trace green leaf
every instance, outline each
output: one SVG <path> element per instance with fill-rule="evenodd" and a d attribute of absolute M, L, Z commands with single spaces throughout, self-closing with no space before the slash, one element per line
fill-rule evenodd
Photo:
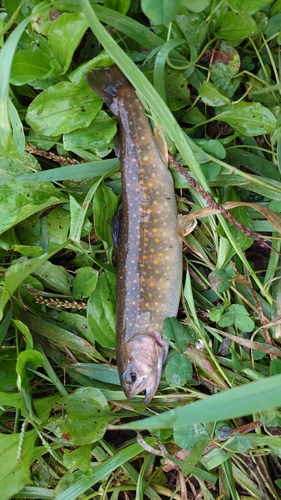
<path fill-rule="evenodd" d="M 116 340 L 116 323 L 115 314 L 116 292 L 116 276 L 107 271 L 106 271 L 101 274 L 96 287 L 94 291 L 91 295 L 88 301 L 87 315 L 90 328 L 94 338 L 98 342 L 103 346 L 114 348 Z"/>
<path fill-rule="evenodd" d="M 210 311 L 210 320 L 217 323 L 220 319 L 222 315 L 224 308 L 222 307 L 216 307 Z"/>
<path fill-rule="evenodd" d="M 230 164 L 245 167 L 251 171 L 255 174 L 258 174 L 277 181 L 280 180 L 280 174 L 276 168 L 276 165 L 272 162 L 266 159 L 262 154 L 262 157 L 244 150 L 246 148 L 236 148 L 228 152 L 227 156 L 227 160 Z M 268 207 L 275 211 L 281 211 L 281 205 L 280 201 L 271 201 Z M 272 207 L 271 203 L 279 205 L 280 210 L 276 210 Z M 256 144 L 256 140 L 254 144 Z"/>
<path fill-rule="evenodd" d="M 229 307 L 229 311 L 235 315 L 239 316 L 240 315 L 248 315 L 248 313 L 244 306 L 243 306 L 239 304 L 233 304 Z"/>
<path fill-rule="evenodd" d="M 34 52 L 31 49 L 18 52 L 16 52 L 13 61 L 11 72 L 10 82 L 15 85 L 22 85 L 32 80 L 39 79 L 44 79 L 48 77 L 52 71 L 52 67 L 50 62 L 50 58 L 39 50 Z"/>
<path fill-rule="evenodd" d="M 13 347 L 6 347 L 2 346 L 0 353 L 0 404 L 3 407 L 5 403 L 5 398 L 3 398 L 3 394 L 1 391 L 10 391 L 6 393 L 7 395 L 6 405 L 10 408 L 14 406 L 19 406 L 18 404 L 14 405 L 14 401 L 8 398 L 9 394 L 13 391 L 13 398 L 21 393 L 17 392 L 15 365 L 17 360 L 17 355 Z M 6 316 L 2 323 L 2 325 L 6 318 Z"/>
<path fill-rule="evenodd" d="M 209 442 L 209 440 L 199 440 L 199 441 L 195 443 L 192 450 L 184 460 L 184 462 L 182 468 L 182 473 L 186 476 L 191 473 L 194 468 L 199 461 L 203 454 Z"/>
<path fill-rule="evenodd" d="M 30 329 L 33 330 L 41 336 L 46 337 L 50 343 L 55 345 L 55 347 L 61 349 L 65 354 L 65 346 L 77 357 L 82 360 L 89 359 L 101 359 L 101 357 L 93 346 L 93 337 L 91 337 L 91 344 L 76 333 L 71 333 L 72 328 L 71 324 L 67 329 L 59 326 L 54 322 L 48 322 L 37 316 L 25 312 L 24 318 L 25 322 Z"/>
<path fill-rule="evenodd" d="M 198 13 L 202 12 L 209 6 L 210 2 L 210 0 L 196 0 L 196 2 L 193 1 L 195 0 L 181 0 L 181 6 L 184 7 L 191 12 Z"/>
<path fill-rule="evenodd" d="M 66 328 L 68 328 L 68 330 L 73 332 L 80 337 L 87 339 L 93 346 L 94 340 L 89 330 L 88 322 L 86 317 L 79 314 L 75 312 L 61 311 L 57 313 L 57 318 L 58 322 L 62 324 Z"/>
<path fill-rule="evenodd" d="M 9 407 L 10 408 L 19 408 L 23 414 L 25 409 L 24 405 L 24 401 L 21 393 L 17 392 L 18 393 L 12 392 L 8 392 L 0 391 L 0 405 Z M 1 457 L 1 452 L 0 455 Z"/>
<path fill-rule="evenodd" d="M 116 196 L 112 190 L 103 184 L 100 184 L 95 193 L 93 200 L 94 225 L 97 236 L 103 241 L 107 256 L 110 263 L 113 249 L 113 241 L 112 237 L 111 224 L 112 218 L 117 208 L 118 204 L 118 200 Z"/>
<path fill-rule="evenodd" d="M 32 483 L 30 476 L 30 465 L 32 465 L 34 445 L 37 434 L 35 430 L 25 432 L 23 443 L 22 442 L 22 435 L 18 433 L 5 435 L 6 434 L 0 434 L 0 458 L 1 480 L 1 500 L 7 500 L 13 497 L 22 490 L 24 486 Z"/>
<path fill-rule="evenodd" d="M 272 359 L 270 363 L 270 376 L 277 375 L 277 374 L 281 374 L 281 359 L 277 359 L 279 358 L 275 359 Z"/>
<path fill-rule="evenodd" d="M 210 440 L 210 436 L 206 429 L 205 425 L 199 423 L 192 426 L 174 428 L 173 435 L 176 443 L 182 448 L 191 451 L 196 443 L 202 441 Z"/>
<path fill-rule="evenodd" d="M 25 152 L 25 136 L 22 123 L 18 111 L 10 99 L 8 104 L 10 119 L 12 127 L 13 137 L 15 145 L 20 156 L 19 159 L 20 162 L 28 156 Z M 37 163 L 35 159 L 33 158 L 34 163 Z M 28 155 L 30 157 L 32 155 Z"/>
<path fill-rule="evenodd" d="M 70 226 L 70 215 L 69 211 L 65 210 L 60 207 L 56 207 L 45 216 L 35 214 L 25 219 L 16 226 L 15 231 L 20 242 L 24 245 L 36 245 L 38 252 L 41 247 L 41 252 L 53 251 L 60 245 L 67 240 Z M 29 252 L 27 255 L 31 255 Z M 22 250 L 24 253 L 24 248 Z"/>
<path fill-rule="evenodd" d="M 36 172 L 41 168 L 38 162 L 35 157 L 28 153 L 23 152 L 21 158 L 5 157 L 7 158 L 0 157 L 0 167 L 1 171 L 0 186 L 3 186 L 7 182 L 18 176 L 25 175 L 27 180 L 30 173 L 30 171 Z"/>
<path fill-rule="evenodd" d="M 31 334 L 28 328 L 22 321 L 18 320 L 13 320 L 13 322 L 15 326 L 23 335 L 25 339 L 26 349 L 26 351 L 31 350 L 33 350 L 33 339 Z"/>
<path fill-rule="evenodd" d="M 216 32 L 216 37 L 231 40 L 242 40 L 253 35 L 257 29 L 256 24 L 254 20 L 250 15 L 244 14 L 240 14 L 230 11 L 228 11 L 221 19 L 219 28 Z"/>
<path fill-rule="evenodd" d="M 200 138 L 202 139 L 196 139 L 194 140 L 195 144 L 203 151 L 200 151 L 201 157 L 200 159 L 202 163 L 208 162 L 211 163 L 209 154 L 213 157 L 220 159 L 224 159 L 226 155 L 226 151 L 224 147 L 218 140 L 210 139 L 206 139 Z M 203 155 L 205 151 L 206 155 Z"/>
<path fill-rule="evenodd" d="M 229 351 L 231 354 L 231 358 L 233 369 L 239 372 L 243 369 L 243 367 L 241 363 L 238 355 L 234 347 L 230 347 Z"/>
<path fill-rule="evenodd" d="M 243 332 L 249 332 L 254 331 L 255 325 L 251 318 L 250 319 L 249 314 L 247 311 L 242 305 L 238 304 L 232 304 L 229 308 L 228 312 L 222 316 L 218 323 L 220 327 L 224 328 L 225 327 L 230 326 L 234 324 L 237 328 Z"/>
<path fill-rule="evenodd" d="M 223 111 L 216 116 L 215 120 L 226 122 L 240 133 L 240 134 L 248 136 L 254 136 L 273 133 L 275 128 L 276 118 L 270 110 L 259 103 L 255 103 L 239 102 L 239 103 L 226 106 Z"/>
<path fill-rule="evenodd" d="M 91 453 L 92 445 L 84 445 L 72 450 L 64 449 L 63 460 L 63 465 L 73 473 L 73 470 L 88 470 L 91 465 Z M 64 479 L 67 475 L 67 472 L 63 477 Z"/>
<path fill-rule="evenodd" d="M 218 293 L 222 293 L 229 289 L 232 283 L 232 279 L 231 278 L 227 272 L 221 269 L 219 269 L 212 271 L 209 276 L 209 280 L 211 280 L 212 289 L 218 292 Z M 213 281 L 213 276 L 217 278 Z"/>
<path fill-rule="evenodd" d="M 29 387 L 29 380 L 28 376 L 26 372 L 26 364 L 31 363 L 35 368 L 44 364 L 44 359 L 43 355 L 39 352 L 35 350 L 25 350 L 27 351 L 20 352 L 17 359 L 16 372 L 18 376 L 17 383 L 18 389 L 21 391 Z"/>
<path fill-rule="evenodd" d="M 105 397 L 99 389 L 87 387 L 82 387 L 66 397 L 60 399 L 54 406 L 64 411 L 61 417 L 51 419 L 48 427 L 59 437 L 74 445 L 83 446 L 100 440 L 103 436 L 107 428 L 109 412 L 109 408 Z"/>
<path fill-rule="evenodd" d="M 176 343 L 176 347 L 182 352 L 184 352 L 188 346 L 192 339 L 192 336 L 188 330 L 188 327 L 179 322 L 174 316 L 170 318 L 166 318 L 164 321 L 162 332 L 163 337 L 172 340 Z"/>
<path fill-rule="evenodd" d="M 214 61 L 210 66 L 210 78 L 213 83 L 223 94 L 229 98 L 233 96 L 240 84 L 242 79 L 242 77 L 237 76 L 238 71 L 239 73 L 241 63 L 240 58 L 238 51 L 234 48 L 230 46 L 226 45 L 226 43 L 221 43 L 221 49 L 224 53 L 224 57 L 221 61 L 220 59 Z"/>
<path fill-rule="evenodd" d="M 221 166 L 217 163 L 213 162 L 209 162 L 205 164 L 203 164 L 201 165 L 202 171 L 204 174 L 206 179 L 209 180 L 213 179 L 218 176 L 221 171 Z"/>
<path fill-rule="evenodd" d="M 79 128 L 88 127 L 102 107 L 102 101 L 98 95 L 89 89 L 88 84 L 80 85 L 75 85 L 70 82 L 61 82 L 40 93 L 31 103 L 27 111 L 26 120 L 33 130 L 41 135 L 54 136 L 67 133 Z"/>
<path fill-rule="evenodd" d="M 107 155 L 111 151 L 112 147 L 109 145 L 116 134 L 117 127 L 116 126 L 116 121 L 109 117 L 107 113 L 101 110 L 97 115 L 92 123 L 86 128 L 79 128 L 63 135 L 63 142 L 64 148 L 68 151 L 74 151 L 79 148 L 90 151 L 102 157 Z"/>
<path fill-rule="evenodd" d="M 247 333 L 248 332 L 252 332 L 255 328 L 255 324 L 252 319 L 248 316 L 241 316 L 237 315 L 239 316 L 235 316 L 235 326 L 240 330 L 243 332 Z"/>
<path fill-rule="evenodd" d="M 171 356 L 166 365 L 165 370 L 165 375 L 167 383 L 172 387 L 179 387 L 185 384 L 189 380 L 191 379 L 192 375 L 192 365 L 188 358 L 184 354 L 176 353 Z"/>
<path fill-rule="evenodd" d="M 273 37 L 280 32 L 281 22 L 281 12 L 278 12 L 277 14 L 269 18 L 267 25 L 265 29 L 265 34 L 269 37 Z"/>
<path fill-rule="evenodd" d="M 257 361 L 262 359 L 266 356 L 266 352 L 259 351 L 257 350 L 253 350 L 253 357 L 255 361 Z M 255 341 L 261 344 L 265 344 L 266 343 L 264 338 L 261 333 L 258 333 L 255 337 Z M 242 330 L 244 332 L 248 332 L 247 331 L 244 326 Z M 253 322 L 253 329 L 248 331 L 252 332 L 255 326 Z M 250 319 L 249 317 L 248 319 Z"/>
<path fill-rule="evenodd" d="M 169 68 L 165 73 L 165 79 L 167 94 L 167 100 L 169 108 L 173 111 L 175 111 L 186 107 L 189 102 L 190 104 L 190 91 L 188 87 L 188 81 L 186 77 L 181 72 L 173 70 Z"/>
<path fill-rule="evenodd" d="M 115 11 L 119 12 L 123 14 L 126 14 L 130 6 L 131 2 L 131 0 L 104 0 L 103 5 L 104 3 L 104 6 Z"/>
<path fill-rule="evenodd" d="M 182 119 L 183 123 L 187 123 L 196 125 L 199 124 L 203 123 L 205 120 L 205 116 L 201 113 L 199 109 L 195 107 L 193 107 L 186 113 Z"/>
<path fill-rule="evenodd" d="M 210 106 L 216 107 L 217 106 L 222 106 L 230 103 L 230 99 L 221 91 L 211 83 L 206 81 L 205 80 L 199 89 L 198 92 L 204 103 Z"/>
<path fill-rule="evenodd" d="M 73 295 L 75 299 L 81 299 L 89 297 L 94 290 L 95 290 L 99 275 L 98 271 L 90 267 L 82 267 L 77 269 L 75 278 L 74 278 L 72 286 L 73 286 Z"/>
<path fill-rule="evenodd" d="M 48 184 L 36 182 L 31 183 L 26 181 L 17 181 L 8 182 L 2 186 L 0 193 L 0 211 L 1 215 L 0 226 L 0 234 L 36 212 L 65 200 L 63 198 L 59 199 L 58 197 L 59 193 L 58 190 Z"/>
<path fill-rule="evenodd" d="M 247 14 L 251 15 L 262 9 L 271 3 L 267 0 L 226 0 L 226 2 L 234 12 L 237 12 L 241 14 Z"/>
<path fill-rule="evenodd" d="M 55 57 L 56 62 L 59 64 L 64 74 L 67 70 L 71 62 L 74 52 L 78 46 L 88 26 L 87 20 L 85 18 L 79 11 L 74 13 L 63 13 L 54 21 L 52 23 L 48 32 L 48 38 L 50 47 Z M 73 36 L 74 32 L 76 36 Z"/>
<path fill-rule="evenodd" d="M 207 455 L 202 457 L 200 461 L 204 468 L 208 469 L 206 470 L 211 470 L 223 464 L 232 456 L 233 452 L 231 451 L 225 451 L 224 449 L 218 448 L 213 448 Z"/>
<path fill-rule="evenodd" d="M 147 17 L 156 24 L 166 24 L 172 21 L 176 16 L 179 9 L 180 4 L 180 0 L 173 0 L 172 2 L 169 0 L 162 0 L 159 2 L 151 2 L 151 0 L 141 0 L 141 6 L 142 10 Z"/>
<path fill-rule="evenodd" d="M 218 322 L 218 325 L 222 328 L 229 327 L 227 326 L 232 326 L 234 323 L 235 317 L 233 313 L 230 312 L 226 312 L 228 313 L 223 314 Z"/>
<path fill-rule="evenodd" d="M 107 384 L 118 385 L 120 388 L 120 384 L 119 377 L 117 367 L 101 364 L 82 363 L 78 363 L 71 366 L 78 372 L 86 376 L 91 379 L 97 380 L 103 382 Z"/>
<path fill-rule="evenodd" d="M 48 261 L 38 266 L 34 273 L 39 280 L 46 286 L 51 289 L 66 295 L 70 295 L 69 275 L 67 271 L 63 266 L 56 265 Z"/>
<path fill-rule="evenodd" d="M 207 33 L 208 27 L 205 17 L 202 13 L 198 13 L 200 14 L 195 14 L 181 15 L 176 18 L 176 23 L 180 29 L 189 44 L 194 47 L 199 51 L 203 44 Z"/>

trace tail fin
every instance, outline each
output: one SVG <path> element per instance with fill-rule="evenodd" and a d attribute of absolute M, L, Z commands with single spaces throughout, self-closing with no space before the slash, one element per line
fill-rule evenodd
<path fill-rule="evenodd" d="M 124 89 L 132 88 L 130 83 L 125 76 L 116 65 L 115 65 L 107 69 L 94 70 L 87 75 L 87 80 L 91 88 L 96 92 L 97 92 L 114 114 L 115 110 L 114 101 L 117 96 L 119 91 L 123 88 Z"/>

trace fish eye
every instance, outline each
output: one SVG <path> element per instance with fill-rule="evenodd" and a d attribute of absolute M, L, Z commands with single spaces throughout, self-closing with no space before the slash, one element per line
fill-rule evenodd
<path fill-rule="evenodd" d="M 137 377 L 135 373 L 131 371 L 127 370 L 128 371 L 125 371 L 123 375 L 123 379 L 126 383 L 131 384 L 132 384 L 136 381 Z"/>

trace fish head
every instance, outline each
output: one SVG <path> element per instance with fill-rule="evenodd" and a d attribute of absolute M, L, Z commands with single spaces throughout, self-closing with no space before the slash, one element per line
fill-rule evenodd
<path fill-rule="evenodd" d="M 143 391 L 146 393 L 144 401 L 146 405 L 151 401 L 158 387 L 162 372 L 162 368 L 166 358 L 168 350 L 168 346 L 159 332 L 152 331 L 138 334 L 136 334 L 127 342 L 123 346 L 122 352 L 117 352 L 119 373 L 122 388 L 127 398 L 131 399 L 136 395 Z"/>

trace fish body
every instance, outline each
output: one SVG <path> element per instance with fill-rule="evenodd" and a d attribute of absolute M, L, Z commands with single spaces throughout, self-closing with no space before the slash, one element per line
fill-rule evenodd
<path fill-rule="evenodd" d="M 118 247 L 117 268 L 117 363 L 121 384 L 126 396 L 130 399 L 143 390 L 146 390 L 145 405 L 150 402 L 158 387 L 168 348 L 161 334 L 164 319 L 177 314 L 180 296 L 182 271 L 181 241 L 178 233 L 177 210 L 172 176 L 167 167 L 167 163 L 152 133 L 151 127 L 142 105 L 133 87 L 117 67 L 113 66 L 108 70 L 94 71 L 88 75 L 88 83 L 100 95 L 119 121 L 119 146 L 118 154 L 122 169 L 122 215 Z"/>

